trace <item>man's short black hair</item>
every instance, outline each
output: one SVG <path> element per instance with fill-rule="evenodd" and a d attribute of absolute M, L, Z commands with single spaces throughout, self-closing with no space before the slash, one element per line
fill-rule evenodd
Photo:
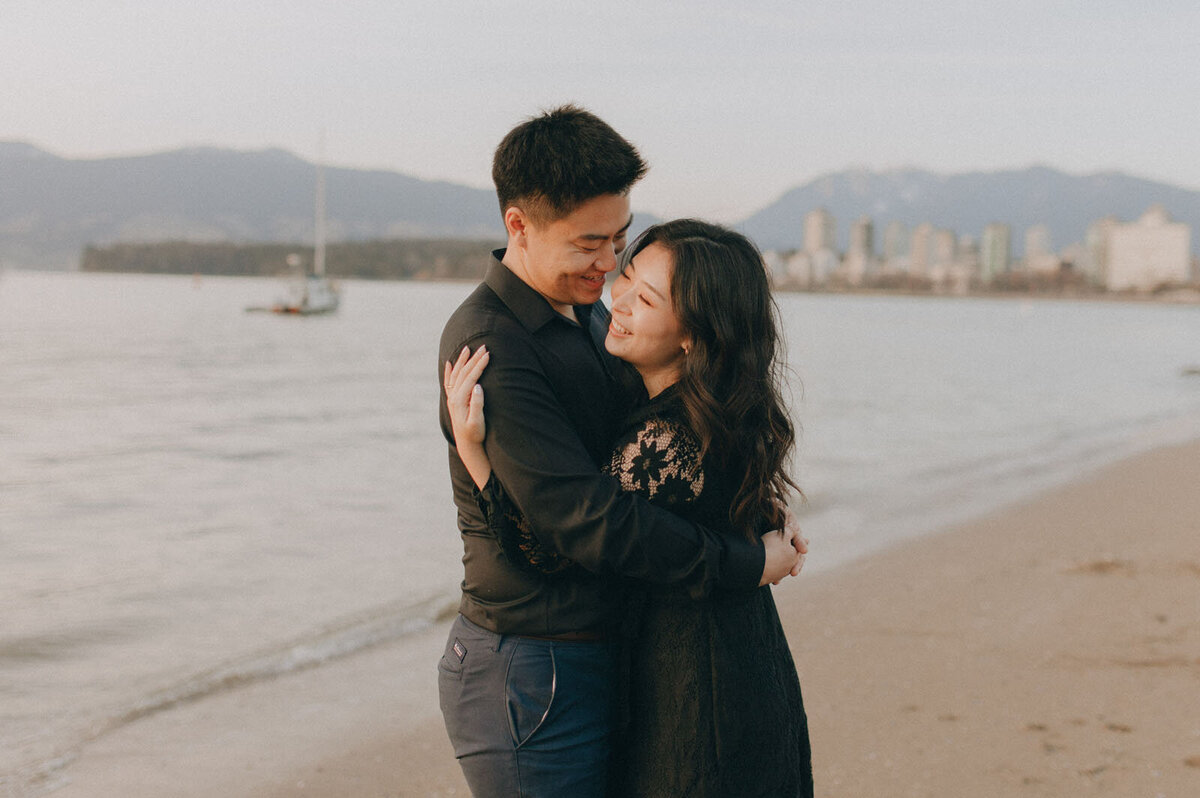
<path fill-rule="evenodd" d="M 606 123 L 590 112 L 572 105 L 565 105 L 527 120 L 508 133 L 495 151 L 492 173 L 502 214 L 515 205 L 538 222 L 553 221 L 568 215 L 584 202 L 599 196 L 611 194 L 624 195 L 645 173 L 648 167 L 635 148 Z"/>

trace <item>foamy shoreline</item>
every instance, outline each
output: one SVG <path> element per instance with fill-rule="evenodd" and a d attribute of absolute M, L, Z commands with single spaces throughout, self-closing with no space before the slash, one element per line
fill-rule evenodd
<path fill-rule="evenodd" d="M 775 593 L 801 673 L 813 736 L 818 790 L 821 795 L 1065 795 L 1097 790 L 1110 794 L 1184 796 L 1200 793 L 1200 724 L 1192 711 L 1200 664 L 1200 636 L 1193 624 L 1200 584 L 1200 497 L 1193 487 L 1200 468 L 1200 440 L 1143 453 L 986 518 L 906 543 L 839 568 L 786 583 Z M 442 625 L 326 664 L 162 711 L 94 741 L 62 773 L 70 782 L 54 796 L 346 796 L 467 795 L 440 722 L 434 666 L 446 631 Z"/>

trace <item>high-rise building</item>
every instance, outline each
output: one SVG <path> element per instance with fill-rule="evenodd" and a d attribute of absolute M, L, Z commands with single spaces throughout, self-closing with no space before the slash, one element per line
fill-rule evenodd
<path fill-rule="evenodd" d="M 874 227 L 873 220 L 869 217 L 864 216 L 855 221 L 851 227 L 850 234 L 848 252 L 853 253 L 860 253 L 868 257 L 873 256 L 875 251 L 874 246 Z"/>
<path fill-rule="evenodd" d="M 801 288 L 810 287 L 814 281 L 812 256 L 802 250 L 798 250 L 787 256 L 784 262 L 787 277 L 790 283 Z"/>
<path fill-rule="evenodd" d="M 778 251 L 774 250 L 765 250 L 761 253 L 765 270 L 773 286 L 784 282 L 786 276 L 784 259 Z"/>
<path fill-rule="evenodd" d="M 910 240 L 908 228 L 901 222 L 894 220 L 885 225 L 883 236 L 883 267 L 886 271 L 895 272 L 907 272 L 910 267 Z"/>
<path fill-rule="evenodd" d="M 918 225 L 913 231 L 911 239 L 910 262 L 910 272 L 915 275 L 926 276 L 932 263 L 933 240 L 935 229 L 931 223 L 925 222 Z"/>
<path fill-rule="evenodd" d="M 936 229 L 933 234 L 930 260 L 931 266 L 945 268 L 954 263 L 956 259 L 958 239 L 956 234 L 952 230 L 946 229 Z"/>
<path fill-rule="evenodd" d="M 1027 229 L 1025 237 L 1025 249 L 1022 264 L 1027 271 L 1049 274 L 1056 272 L 1061 268 L 1062 263 L 1058 256 L 1052 251 L 1050 229 L 1044 224 L 1036 224 Z"/>
<path fill-rule="evenodd" d="M 1160 285 L 1187 283 L 1191 277 L 1190 238 L 1190 226 L 1173 221 L 1163 206 L 1154 204 L 1135 223 L 1112 225 L 1108 236 L 1106 284 L 1109 290 L 1151 290 Z"/>
<path fill-rule="evenodd" d="M 1051 254 L 1051 243 L 1050 230 L 1046 224 L 1036 224 L 1026 229 L 1025 238 L 1024 257 L 1028 261 L 1043 255 Z"/>
<path fill-rule="evenodd" d="M 899 221 L 893 220 L 885 227 L 883 237 L 883 256 L 886 261 L 890 262 L 908 255 L 910 245 L 908 231 L 905 225 Z"/>
<path fill-rule="evenodd" d="M 874 227 L 872 219 L 864 216 L 855 221 L 851 227 L 848 249 L 843 259 L 840 272 L 850 285 L 861 285 L 866 275 L 875 271 L 874 242 Z"/>
<path fill-rule="evenodd" d="M 1096 284 L 1106 285 L 1108 272 L 1108 250 L 1112 228 L 1120 222 L 1116 217 L 1110 215 L 1094 222 L 1088 227 L 1085 236 L 1085 257 L 1080 265 L 1081 271 L 1085 274 Z"/>
<path fill-rule="evenodd" d="M 990 282 L 1000 275 L 1008 271 L 1011 258 L 1011 229 L 1007 224 L 993 223 L 985 226 L 980 243 L 980 261 L 981 279 L 986 283 Z"/>
<path fill-rule="evenodd" d="M 836 252 L 828 247 L 813 253 L 810 257 L 813 282 L 819 285 L 826 283 L 839 266 L 839 260 Z"/>
<path fill-rule="evenodd" d="M 980 256 L 978 243 L 972 235 L 964 234 L 959 237 L 955 261 L 955 265 L 965 271 L 971 278 L 978 277 Z"/>
<path fill-rule="evenodd" d="M 815 254 L 823 250 L 836 251 L 836 221 L 830 212 L 822 207 L 809 212 L 805 217 L 804 224 L 804 244 L 803 248 L 806 253 Z"/>

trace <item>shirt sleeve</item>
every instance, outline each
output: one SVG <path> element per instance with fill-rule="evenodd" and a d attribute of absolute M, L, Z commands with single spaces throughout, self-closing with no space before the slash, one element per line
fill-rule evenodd
<path fill-rule="evenodd" d="M 444 351 L 457 352 L 465 343 L 473 348 L 485 343 L 492 355 L 480 381 L 485 391 L 487 432 L 485 444 L 495 475 L 534 534 L 546 548 L 594 572 L 618 574 L 648 582 L 680 585 L 699 598 L 717 587 L 739 589 L 758 586 L 766 556 L 761 544 L 701 528 L 649 503 L 645 498 L 622 490 L 616 479 L 600 472 L 575 431 L 529 343 L 520 336 L 483 333 Z M 443 395 L 440 410 L 444 434 L 452 439 Z"/>
<path fill-rule="evenodd" d="M 492 472 L 483 488 L 476 491 L 475 497 L 480 510 L 484 514 L 489 532 L 496 540 L 507 561 L 516 568 L 542 576 L 559 576 L 571 571 L 575 565 L 573 561 L 546 548 L 533 534 L 527 521 L 516 508 Z"/>

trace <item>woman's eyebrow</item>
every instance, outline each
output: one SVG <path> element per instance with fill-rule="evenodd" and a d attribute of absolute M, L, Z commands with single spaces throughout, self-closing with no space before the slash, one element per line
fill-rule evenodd
<path fill-rule="evenodd" d="M 666 296 L 659 289 L 649 282 L 643 282 L 643 285 L 662 300 L 666 302 Z M 628 272 L 635 271 L 635 267 L 634 260 L 632 259 L 626 264 L 625 271 Z"/>
<path fill-rule="evenodd" d="M 666 302 L 666 296 L 657 288 L 653 285 L 647 282 L 644 282 L 643 285 L 662 300 Z"/>

